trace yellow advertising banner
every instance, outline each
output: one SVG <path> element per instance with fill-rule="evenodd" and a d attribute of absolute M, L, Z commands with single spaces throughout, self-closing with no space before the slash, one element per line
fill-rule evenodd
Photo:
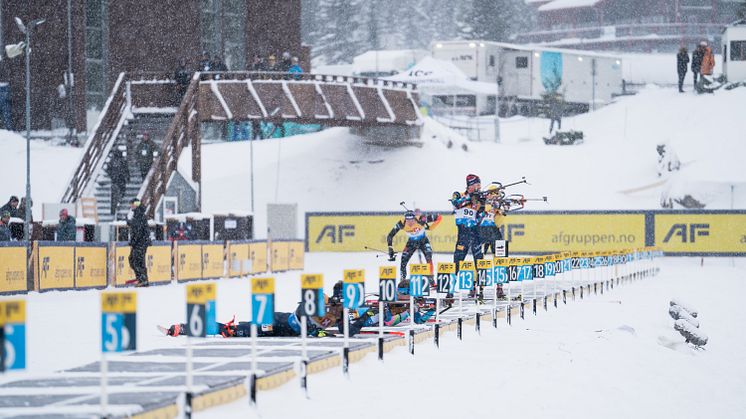
<path fill-rule="evenodd" d="M 241 276 L 249 270 L 249 243 L 238 243 L 228 242 L 227 250 L 228 270 L 228 277 L 236 277 Z"/>
<path fill-rule="evenodd" d="M 288 243 L 288 249 L 289 253 L 288 260 L 288 270 L 304 270 L 304 243 L 301 241 L 292 241 Z"/>
<path fill-rule="evenodd" d="M 187 294 L 186 299 L 188 304 L 205 304 L 209 301 L 215 300 L 216 294 L 216 289 L 215 284 L 211 283 L 204 283 L 202 284 L 188 284 L 186 290 Z"/>
<path fill-rule="evenodd" d="M 74 288 L 74 260 L 75 246 L 49 246 L 39 245 L 37 248 L 38 262 L 36 274 L 39 288 L 40 291 L 54 289 L 70 289 Z"/>
<path fill-rule="evenodd" d="M 202 246 L 199 244 L 185 244 L 189 242 L 177 242 L 176 247 L 175 261 L 176 267 L 176 278 L 180 281 L 200 279 L 202 278 Z"/>
<path fill-rule="evenodd" d="M 255 243 L 249 243 L 248 251 L 249 253 L 249 258 L 251 261 L 251 271 L 247 273 L 253 274 L 262 273 L 267 272 L 268 264 L 268 257 L 267 242 L 257 242 Z"/>
<path fill-rule="evenodd" d="M 569 250 L 611 250 L 623 247 L 640 247 L 645 245 L 645 213 L 639 213 L 519 213 L 503 218 L 503 228 L 512 253 L 531 252 L 549 252 Z M 399 215 L 312 213 L 307 215 L 307 249 L 312 252 L 343 252 L 364 251 L 368 248 L 385 249 L 387 235 L 399 218 Z M 443 220 L 436 229 L 426 231 L 434 252 L 451 253 L 455 246 L 457 235 L 453 215 L 443 215 Z M 407 240 L 407 235 L 401 232 L 394 237 L 394 249 L 402 249 Z"/>
<path fill-rule="evenodd" d="M 23 291 L 27 290 L 26 246 L 0 246 L 0 294 L 5 293 Z"/>
<path fill-rule="evenodd" d="M 146 255 L 146 264 L 148 272 L 148 278 L 150 283 L 169 282 L 172 280 L 171 245 L 153 245 L 148 247 Z"/>
<path fill-rule="evenodd" d="M 113 248 L 114 268 L 114 281 L 115 285 L 125 285 L 126 281 L 133 279 L 135 279 L 135 275 L 129 264 L 130 247 L 125 245 L 123 246 L 116 246 Z"/>
<path fill-rule="evenodd" d="M 705 213 L 701 214 L 655 214 L 654 218 L 656 245 L 666 253 L 693 254 L 721 254 L 725 255 L 736 254 L 746 254 L 746 213 L 733 213 L 729 214 L 715 213 Z"/>
<path fill-rule="evenodd" d="M 202 253 L 202 277 L 206 279 L 209 278 L 222 278 L 224 275 L 224 248 L 222 244 L 203 244 L 201 249 Z"/>
<path fill-rule="evenodd" d="M 288 264 L 289 248 L 289 243 L 280 241 L 272 241 L 270 247 L 271 245 L 271 263 L 270 267 L 273 272 L 287 271 L 289 266 Z"/>
<path fill-rule="evenodd" d="M 106 247 L 94 246 L 76 246 L 75 251 L 75 287 L 80 288 L 103 287 L 107 287 L 107 251 Z"/>

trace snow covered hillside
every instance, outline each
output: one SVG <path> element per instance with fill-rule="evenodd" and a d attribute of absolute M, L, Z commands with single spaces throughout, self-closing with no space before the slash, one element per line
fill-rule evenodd
<path fill-rule="evenodd" d="M 478 173 L 484 181 L 508 182 L 526 176 L 532 184 L 515 191 L 531 195 L 549 195 L 549 203 L 531 207 L 543 210 L 580 209 L 659 209 L 661 187 L 647 189 L 631 194 L 619 193 L 658 182 L 656 144 L 669 142 L 685 165 L 683 172 L 707 182 L 714 195 L 706 208 L 730 208 L 730 183 L 735 186 L 735 208 L 746 208 L 746 190 L 741 160 L 746 151 L 743 133 L 738 127 L 746 97 L 746 89 L 722 90 L 713 95 L 678 94 L 675 89 L 650 87 L 635 96 L 618 98 L 617 102 L 594 112 L 563 120 L 563 128 L 585 131 L 585 143 L 577 146 L 545 146 L 541 139 L 547 132 L 548 120 L 516 117 L 501 121 L 502 144 L 466 142 L 460 135 L 430 120 L 425 124 L 420 147 L 389 148 L 366 144 L 342 127 L 285 139 L 254 142 L 256 235 L 263 238 L 266 227 L 264 212 L 267 202 L 299 203 L 299 218 L 306 211 L 399 210 L 398 203 L 403 200 L 430 210 L 447 210 L 450 193 L 463 187 L 466 173 Z M 203 145 L 203 210 L 209 212 L 251 209 L 250 188 L 249 143 L 242 142 Z M 35 142 L 32 146 L 32 196 L 36 197 L 35 218 L 41 217 L 41 202 L 57 202 L 78 161 L 81 150 Z M 0 160 L 0 199 L 24 194 L 25 176 L 25 142 L 20 136 L 3 131 L 0 140 L 6 146 Z M 182 173 L 189 173 L 190 156 L 185 153 L 179 163 Z"/>
<path fill-rule="evenodd" d="M 263 211 L 268 202 L 299 203 L 300 217 L 306 211 L 361 211 L 398 210 L 402 199 L 430 210 L 448 210 L 447 200 L 453 191 L 463 189 L 465 174 L 478 173 L 484 181 L 509 182 L 526 175 L 532 185 L 520 188 L 527 195 L 549 195 L 549 204 L 534 205 L 531 209 L 550 210 L 575 209 L 659 209 L 661 188 L 654 188 L 630 195 L 620 192 L 658 182 L 656 144 L 669 142 L 686 165 L 684 169 L 705 172 L 724 181 L 742 177 L 741 158 L 746 152 L 743 134 L 736 126 L 742 113 L 742 104 L 746 102 L 746 88 L 718 92 L 714 95 L 679 94 L 675 90 L 650 87 L 636 96 L 620 98 L 616 103 L 594 112 L 563 120 L 563 128 L 585 131 L 585 143 L 577 146 L 545 146 L 542 140 L 548 129 L 548 120 L 514 117 L 501 123 L 502 144 L 468 142 L 452 131 L 428 119 L 423 131 L 421 147 L 388 148 L 366 144 L 340 127 L 320 133 L 255 143 L 255 207 L 257 214 L 256 234 L 263 238 L 266 224 Z M 203 146 L 203 207 L 206 212 L 250 208 L 249 143 L 223 143 Z M 736 208 L 746 207 L 746 188 L 737 186 Z M 729 208 L 730 198 L 727 194 L 713 201 L 709 208 Z M 189 164 L 189 156 L 183 156 L 180 165 Z M 455 142 L 451 148 L 446 147 L 449 140 Z"/>

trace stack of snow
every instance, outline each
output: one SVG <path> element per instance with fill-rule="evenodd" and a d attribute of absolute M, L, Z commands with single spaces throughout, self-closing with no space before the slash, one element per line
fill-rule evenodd
<path fill-rule="evenodd" d="M 670 301 L 669 314 L 675 321 L 674 328 L 685 338 L 687 343 L 691 343 L 698 347 L 704 346 L 708 340 L 708 336 L 699 329 L 700 325 L 697 319 L 698 311 L 691 306 L 683 303 L 675 299 Z"/>

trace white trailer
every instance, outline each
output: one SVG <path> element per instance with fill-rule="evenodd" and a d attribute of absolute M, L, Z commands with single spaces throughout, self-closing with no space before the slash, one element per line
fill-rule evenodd
<path fill-rule="evenodd" d="M 500 116 L 517 114 L 532 115 L 542 112 L 542 104 L 545 94 L 555 92 L 563 95 L 567 113 L 577 113 L 595 109 L 611 102 L 616 95 L 622 94 L 623 88 L 621 58 L 613 55 L 574 50 L 548 48 L 482 41 L 433 42 L 432 51 L 434 58 L 450 60 L 476 80 L 493 82 L 499 79 L 500 87 Z"/>
<path fill-rule="evenodd" d="M 723 73 L 729 82 L 746 81 L 746 20 L 740 20 L 726 27 L 722 36 L 723 66 Z"/>

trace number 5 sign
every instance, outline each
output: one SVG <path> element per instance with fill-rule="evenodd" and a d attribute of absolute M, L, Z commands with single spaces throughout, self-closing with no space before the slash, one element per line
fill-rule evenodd
<path fill-rule="evenodd" d="M 17 301 L 10 301 L 0 302 L 0 371 L 25 369 L 26 364 L 25 319 L 26 315 L 25 300 L 19 300 Z"/>
<path fill-rule="evenodd" d="M 364 279 L 364 270 L 345 270 L 343 273 L 343 307 L 349 309 L 354 309 L 358 308 L 364 304 L 364 296 L 365 292 Z"/>
<path fill-rule="evenodd" d="M 187 294 L 187 335 L 193 337 L 203 337 L 217 334 L 217 328 L 215 308 L 215 304 L 216 288 L 215 284 L 192 284 L 187 286 L 186 290 Z"/>
<path fill-rule="evenodd" d="M 274 317 L 274 300 L 275 282 L 273 277 L 266 278 L 252 278 L 252 323 L 258 326 L 269 326 L 273 325 Z"/>
<path fill-rule="evenodd" d="M 104 292 L 101 297 L 102 309 L 102 352 L 118 352 L 136 350 L 136 292 L 116 293 L 108 293 Z"/>
<path fill-rule="evenodd" d="M 320 274 L 303 274 L 301 277 L 301 299 L 302 303 L 301 307 L 302 315 L 310 317 L 313 316 L 317 316 L 321 317 L 325 315 L 325 304 L 323 292 L 323 276 Z"/>

